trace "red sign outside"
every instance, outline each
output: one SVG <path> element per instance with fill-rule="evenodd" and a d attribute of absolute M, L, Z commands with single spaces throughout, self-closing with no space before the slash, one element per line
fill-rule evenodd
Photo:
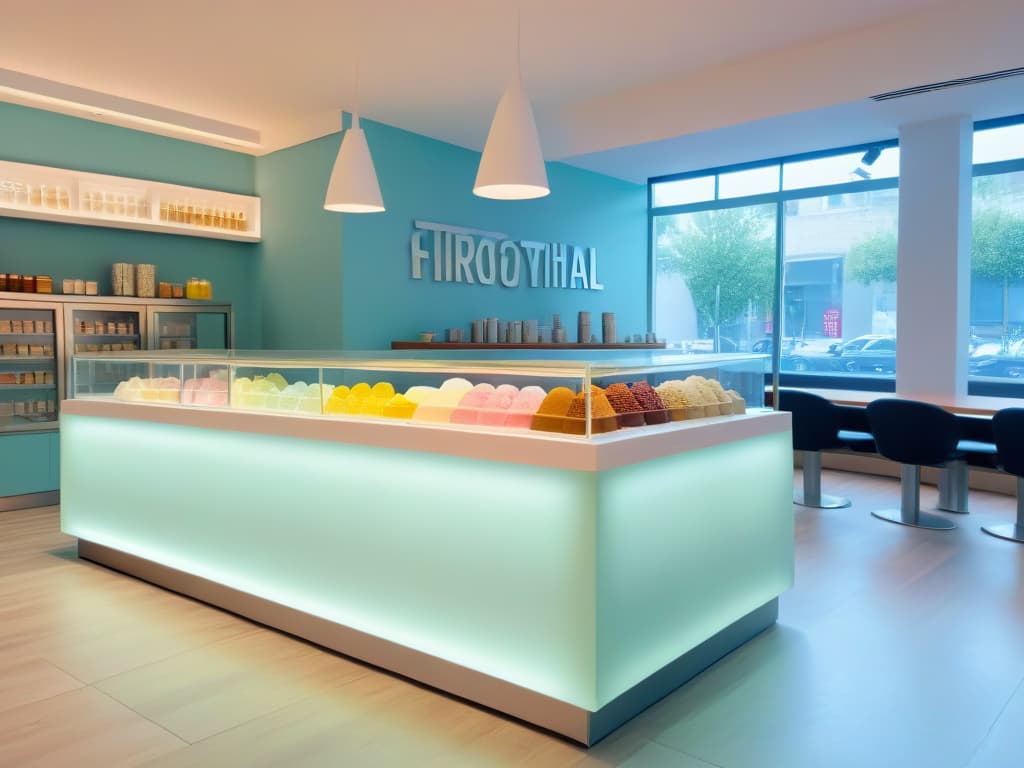
<path fill-rule="evenodd" d="M 837 338 L 842 338 L 842 325 L 841 310 L 836 308 L 825 309 L 823 316 L 823 332 L 826 337 Z"/>

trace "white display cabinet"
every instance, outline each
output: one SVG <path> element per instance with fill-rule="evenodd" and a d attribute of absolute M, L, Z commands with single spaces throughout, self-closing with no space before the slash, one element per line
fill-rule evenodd
<path fill-rule="evenodd" d="M 779 596 L 793 584 L 792 452 L 789 414 L 760 408 L 764 386 L 764 356 L 637 355 L 603 360 L 420 359 L 395 355 L 191 354 L 181 352 L 75 357 L 72 398 L 64 403 L 61 429 L 62 531 L 78 539 L 78 556 L 172 589 L 590 745 L 775 622 Z M 541 409 L 545 400 L 562 386 L 599 420 L 604 393 L 642 382 L 655 389 L 694 376 L 713 378 L 748 397 L 746 413 L 645 418 L 602 432 Z M 510 422 L 497 417 L 519 415 L 506 406 L 532 386 L 545 393 L 534 411 Z M 95 368 L 118 365 L 122 379 L 112 395 L 94 393 Z"/>

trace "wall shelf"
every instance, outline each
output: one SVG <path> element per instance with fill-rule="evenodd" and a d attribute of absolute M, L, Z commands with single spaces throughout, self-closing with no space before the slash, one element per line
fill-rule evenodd
<path fill-rule="evenodd" d="M 140 338 L 140 334 L 112 334 L 106 333 L 102 334 L 79 332 L 74 333 L 75 340 L 94 339 L 132 339 L 136 340 Z"/>
<path fill-rule="evenodd" d="M 397 350 L 515 350 L 519 349 L 542 350 L 637 350 L 666 349 L 666 343 L 581 344 L 577 343 L 538 343 L 534 344 L 516 343 L 495 344 L 483 343 L 453 342 L 434 342 L 392 341 L 390 349 Z"/>
<path fill-rule="evenodd" d="M 83 172 L 0 160 L 0 216 L 74 224 L 246 242 L 261 241 L 260 197 L 130 178 Z M 180 203 L 182 207 L 217 210 L 232 213 L 236 228 L 244 219 L 246 229 L 197 225 L 184 221 L 162 220 L 162 210 Z"/>

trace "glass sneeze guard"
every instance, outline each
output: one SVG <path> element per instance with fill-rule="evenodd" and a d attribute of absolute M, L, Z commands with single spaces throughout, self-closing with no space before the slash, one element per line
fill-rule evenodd
<path fill-rule="evenodd" d="M 583 437 L 711 417 L 731 416 L 762 406 L 767 356 L 746 354 L 689 355 L 667 352 L 637 352 L 593 359 L 482 359 L 475 357 L 432 359 L 398 353 L 291 353 L 180 351 L 74 356 L 72 398 L 204 409 L 227 409 L 340 420 L 377 420 L 476 431 L 528 430 L 533 433 Z"/>

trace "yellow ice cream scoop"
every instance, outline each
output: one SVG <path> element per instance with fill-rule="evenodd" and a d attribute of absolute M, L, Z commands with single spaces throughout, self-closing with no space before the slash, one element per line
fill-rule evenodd
<path fill-rule="evenodd" d="M 411 418 L 418 405 L 418 404 L 397 393 L 384 405 L 383 412 L 383 416 L 393 418 Z"/>

